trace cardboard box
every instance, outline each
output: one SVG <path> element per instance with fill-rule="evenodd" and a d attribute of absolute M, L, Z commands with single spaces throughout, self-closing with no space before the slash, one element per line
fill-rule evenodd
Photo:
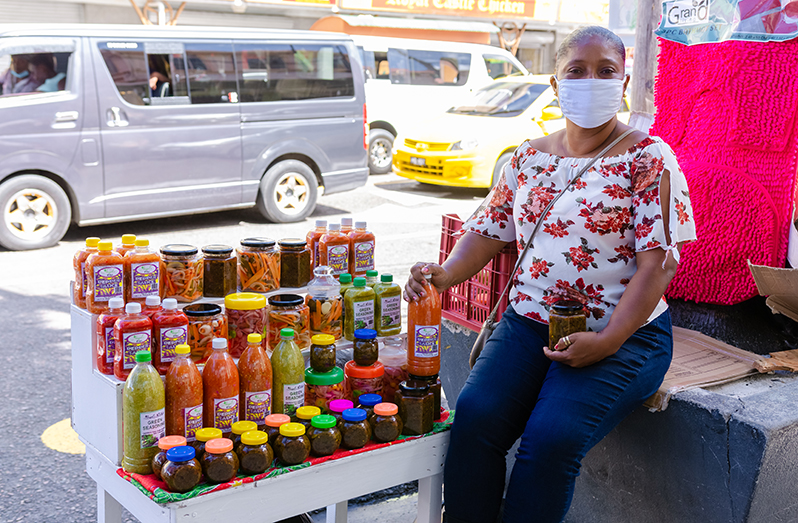
<path fill-rule="evenodd" d="M 787 269 L 756 265 L 747 261 L 760 295 L 768 296 L 766 303 L 773 313 L 782 314 L 798 322 L 798 269 Z"/>

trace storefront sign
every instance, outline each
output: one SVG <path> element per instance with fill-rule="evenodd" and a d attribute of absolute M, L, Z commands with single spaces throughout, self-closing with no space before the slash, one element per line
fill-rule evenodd
<path fill-rule="evenodd" d="M 541 19 L 536 16 L 536 0 L 339 0 L 338 4 L 341 9 L 350 9 L 434 15 L 445 15 L 461 17 L 512 19 Z"/>

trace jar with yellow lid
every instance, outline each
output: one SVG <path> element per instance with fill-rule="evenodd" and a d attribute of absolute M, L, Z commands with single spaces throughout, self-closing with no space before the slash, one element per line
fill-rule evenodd
<path fill-rule="evenodd" d="M 311 421 L 313 417 L 321 414 L 321 410 L 315 406 L 302 406 L 297 409 L 295 414 L 292 418 L 292 422 L 303 424 L 307 433 L 311 425 Z"/>
<path fill-rule="evenodd" d="M 302 463 L 308 458 L 311 446 L 310 441 L 305 432 L 305 426 L 299 423 L 286 423 L 280 427 L 280 434 L 276 441 L 274 452 L 277 459 L 282 465 L 296 465 Z"/>
<path fill-rule="evenodd" d="M 251 292 L 241 292 L 225 296 L 225 305 L 228 328 L 228 351 L 232 357 L 239 358 L 247 346 L 247 335 L 252 334 L 259 334 L 265 338 L 268 320 L 265 296 Z"/>
<path fill-rule="evenodd" d="M 205 444 L 211 440 L 221 438 L 223 435 L 221 429 L 216 428 L 207 427 L 196 430 L 195 434 L 195 440 L 187 444 L 195 449 L 197 458 L 200 459 L 205 449 Z"/>
<path fill-rule="evenodd" d="M 231 426 L 232 435 L 230 439 L 233 441 L 234 451 L 236 451 L 240 447 L 241 443 L 242 434 L 249 431 L 256 431 L 258 428 L 256 422 L 243 420 L 241 421 L 234 422 Z"/>
<path fill-rule="evenodd" d="M 273 451 L 268 442 L 269 438 L 268 434 L 261 431 L 253 430 L 245 432 L 241 436 L 241 440 L 236 452 L 239 459 L 239 470 L 241 474 L 248 475 L 256 475 L 265 472 L 272 464 L 274 457 Z"/>
<path fill-rule="evenodd" d="M 310 367 L 316 372 L 321 373 L 325 373 L 330 371 L 336 367 L 336 350 L 335 339 L 333 335 L 325 334 L 317 334 L 312 336 L 311 340 L 310 355 Z"/>

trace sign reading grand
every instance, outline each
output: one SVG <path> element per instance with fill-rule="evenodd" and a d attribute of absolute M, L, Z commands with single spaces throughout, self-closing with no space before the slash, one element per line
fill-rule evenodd
<path fill-rule="evenodd" d="M 477 18 L 522 19 L 540 19 L 536 14 L 536 0 L 369 0 L 339 0 L 339 6 L 344 9 L 362 9 L 408 13 L 457 16 L 465 16 Z M 364 3 L 368 3 L 367 7 Z"/>

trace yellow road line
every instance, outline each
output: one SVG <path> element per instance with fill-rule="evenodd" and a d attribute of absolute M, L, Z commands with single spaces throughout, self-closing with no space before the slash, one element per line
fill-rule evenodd
<path fill-rule="evenodd" d="M 41 439 L 45 446 L 51 449 L 62 453 L 73 454 L 85 454 L 85 445 L 80 441 L 76 432 L 72 429 L 70 418 L 67 418 L 52 425 L 45 430 L 41 436 Z"/>

